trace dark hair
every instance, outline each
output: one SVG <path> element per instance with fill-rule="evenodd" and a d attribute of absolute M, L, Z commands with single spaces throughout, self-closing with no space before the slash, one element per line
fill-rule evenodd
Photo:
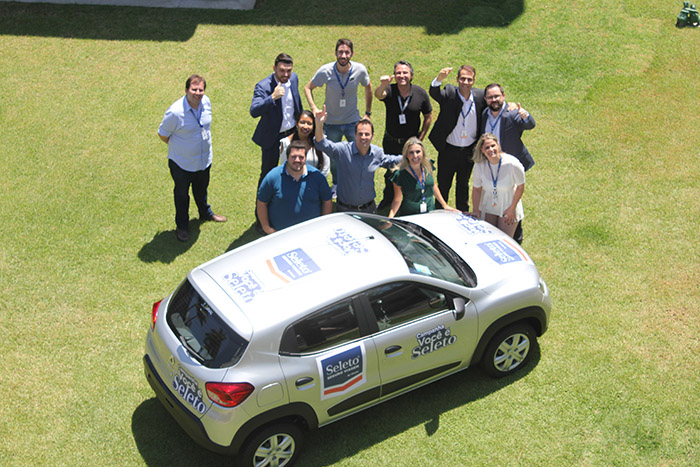
<path fill-rule="evenodd" d="M 202 82 L 204 86 L 205 91 L 206 89 L 206 80 L 201 76 L 197 74 L 192 74 L 187 80 L 185 89 L 188 90 L 190 89 L 190 85 L 194 82 L 194 83 L 198 82 Z"/>
<path fill-rule="evenodd" d="M 364 118 L 362 119 L 356 123 L 355 128 L 355 133 L 357 133 L 357 130 L 360 125 L 370 125 L 372 133 L 373 135 L 374 133 L 374 127 L 372 121 L 366 118 Z"/>
<path fill-rule="evenodd" d="M 403 60 L 399 60 L 394 66 L 394 73 L 396 72 L 396 68 L 400 65 L 403 65 L 408 66 L 411 74 L 412 76 L 414 73 L 414 71 L 412 65 L 407 61 Z"/>
<path fill-rule="evenodd" d="M 504 95 L 504 90 L 502 86 L 500 84 L 496 83 L 492 83 L 490 84 L 484 88 L 484 96 L 488 90 L 495 87 L 499 88 L 500 92 Z"/>
<path fill-rule="evenodd" d="M 324 166 L 324 162 L 323 153 L 315 147 L 311 139 L 315 133 L 316 124 L 315 119 L 313 113 L 309 110 L 303 110 L 299 117 L 299 121 L 303 115 L 311 118 L 312 122 L 312 129 L 309 137 L 311 145 L 311 149 L 316 157 L 318 162 L 316 168 L 319 170 L 323 170 Z M 300 141 L 299 133 L 297 128 L 293 134 L 292 139 L 292 144 L 296 141 Z"/>
<path fill-rule="evenodd" d="M 302 141 L 296 140 L 297 141 L 292 141 L 288 147 L 287 146 L 286 153 L 288 159 L 291 153 L 292 149 L 303 149 L 305 156 L 306 154 L 306 146 Z"/>
<path fill-rule="evenodd" d="M 457 77 L 459 77 L 461 73 L 461 71 L 465 70 L 471 72 L 474 76 L 475 78 L 476 74 L 476 71 L 474 67 L 470 65 L 461 65 L 459 69 L 457 75 Z"/>
<path fill-rule="evenodd" d="M 354 53 L 353 44 L 351 40 L 344 38 L 342 38 L 337 41 L 335 49 L 336 52 L 341 45 L 345 45 L 349 47 L 352 53 Z"/>
<path fill-rule="evenodd" d="M 286 64 L 293 65 L 293 60 L 291 56 L 285 53 L 281 53 L 276 57 L 274 65 L 276 67 L 280 62 Z"/>

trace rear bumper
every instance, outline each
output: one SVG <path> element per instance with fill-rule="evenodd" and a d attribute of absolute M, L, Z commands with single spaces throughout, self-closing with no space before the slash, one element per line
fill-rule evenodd
<path fill-rule="evenodd" d="M 232 455 L 236 454 L 230 446 L 223 446 L 213 442 L 208 436 L 204 427 L 200 420 L 195 416 L 183 405 L 174 396 L 156 372 L 149 356 L 145 355 L 143 359 L 145 376 L 151 387 L 162 404 L 165 408 L 187 434 L 199 445 L 211 451 L 221 454 Z"/>

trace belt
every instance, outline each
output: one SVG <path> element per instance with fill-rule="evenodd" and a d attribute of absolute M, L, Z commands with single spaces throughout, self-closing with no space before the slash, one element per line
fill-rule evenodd
<path fill-rule="evenodd" d="M 291 128 L 285 131 L 279 133 L 279 139 L 281 139 L 290 135 L 295 132 L 296 128 L 294 127 Z"/>
<path fill-rule="evenodd" d="M 384 136 L 388 141 L 398 143 L 398 144 L 402 145 L 409 139 L 407 138 L 398 138 L 393 136 L 388 133 L 385 132 Z"/>
<path fill-rule="evenodd" d="M 360 211 L 367 208 L 373 204 L 374 200 L 370 200 L 370 201 L 364 204 L 360 205 L 349 205 L 342 202 L 336 199 L 336 203 L 346 209 L 356 211 Z"/>
<path fill-rule="evenodd" d="M 475 146 L 476 142 L 473 142 L 473 143 L 467 146 L 455 146 L 449 143 L 445 143 L 446 145 L 451 147 L 458 151 L 462 151 L 473 150 L 474 146 Z"/>

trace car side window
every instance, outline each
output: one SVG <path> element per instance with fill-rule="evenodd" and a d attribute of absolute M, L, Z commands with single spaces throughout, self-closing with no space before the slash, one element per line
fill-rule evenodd
<path fill-rule="evenodd" d="M 283 336 L 280 349 L 281 353 L 290 354 L 318 352 L 360 337 L 360 332 L 357 317 L 351 300 L 346 300 L 315 313 L 295 323 L 287 328 Z"/>
<path fill-rule="evenodd" d="M 372 289 L 367 294 L 372 310 L 380 331 L 387 329 L 418 318 L 449 309 L 448 299 L 445 294 L 436 289 L 409 282 L 389 284 Z"/>

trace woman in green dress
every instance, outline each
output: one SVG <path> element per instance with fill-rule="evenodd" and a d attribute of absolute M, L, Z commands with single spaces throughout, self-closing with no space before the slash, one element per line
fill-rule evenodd
<path fill-rule="evenodd" d="M 446 203 L 433 176 L 433 169 L 432 162 L 428 158 L 422 141 L 416 137 L 410 137 L 403 147 L 403 158 L 399 164 L 398 168 L 391 177 L 394 187 L 394 196 L 389 213 L 389 217 L 417 214 L 427 212 L 435 209 L 436 200 L 444 210 L 458 211 Z"/>

